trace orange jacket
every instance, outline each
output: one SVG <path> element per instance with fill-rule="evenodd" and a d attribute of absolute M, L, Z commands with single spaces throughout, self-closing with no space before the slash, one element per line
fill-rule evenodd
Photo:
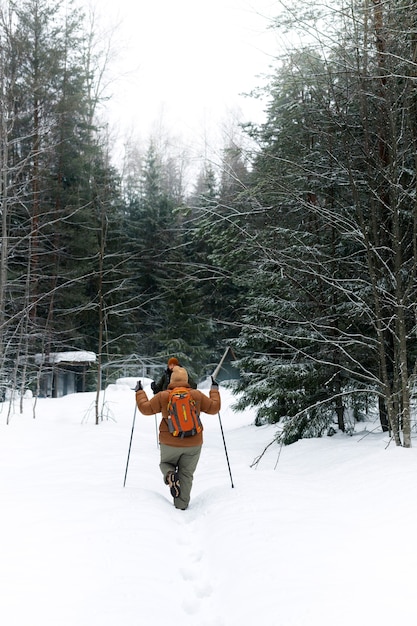
<path fill-rule="evenodd" d="M 190 437 L 183 438 L 175 437 L 169 432 L 167 417 L 168 413 L 169 390 L 178 387 L 189 387 L 192 396 L 195 402 L 198 415 L 202 412 L 209 414 L 215 414 L 220 411 L 221 403 L 219 392 L 217 388 L 212 387 L 209 392 L 209 397 L 197 389 L 192 389 L 188 383 L 169 385 L 168 390 L 162 391 L 158 393 L 149 401 L 144 390 L 140 390 L 136 392 L 136 400 L 137 406 L 140 412 L 145 415 L 153 415 L 158 413 L 162 413 L 162 418 L 159 428 L 159 443 L 176 447 L 188 447 L 202 445 L 203 441 L 202 432 Z"/>

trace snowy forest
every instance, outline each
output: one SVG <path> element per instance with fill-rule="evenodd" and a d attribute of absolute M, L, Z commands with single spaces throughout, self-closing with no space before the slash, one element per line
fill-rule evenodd
<path fill-rule="evenodd" d="M 261 89 L 267 102 L 264 123 L 245 123 L 222 149 L 222 163 L 202 162 L 190 185 L 185 174 L 187 157 L 152 137 L 146 145 L 126 144 L 121 167 L 113 163 L 107 123 L 103 121 L 104 87 L 108 56 L 86 13 L 67 2 L 47 0 L 0 1 L 0 163 L 1 241 L 0 264 L 0 387 L 36 392 L 39 372 L 32 355 L 67 350 L 88 350 L 97 354 L 97 366 L 91 374 L 90 391 L 112 363 L 130 362 L 135 355 L 164 362 L 174 354 L 197 380 L 211 372 L 228 345 L 233 348 L 242 377 L 236 384 L 240 403 L 257 408 L 256 424 L 280 423 L 279 439 L 285 444 L 326 433 L 332 428 L 347 432 L 372 409 L 377 409 L 382 430 L 390 433 L 398 446 L 411 447 L 417 344 L 416 264 L 417 254 L 417 2 L 401 0 L 338 0 L 319 4 L 295 0 L 287 10 L 282 6 L 272 27 L 293 33 L 294 46 L 275 57 L 267 86 Z"/>

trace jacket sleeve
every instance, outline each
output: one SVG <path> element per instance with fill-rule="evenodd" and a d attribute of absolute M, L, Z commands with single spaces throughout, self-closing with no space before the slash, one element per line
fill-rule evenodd
<path fill-rule="evenodd" d="M 197 389 L 197 384 L 193 379 L 189 377 L 188 380 L 188 382 L 191 388 L 193 389 Z"/>
<path fill-rule="evenodd" d="M 140 390 L 136 392 L 136 403 L 139 410 L 142 414 L 147 415 L 152 415 L 161 412 L 161 394 L 159 393 L 154 396 L 151 400 L 148 400 L 147 396 L 144 390 Z"/>
<path fill-rule="evenodd" d="M 161 391 L 163 390 L 164 383 L 166 374 L 164 373 L 160 379 L 156 384 L 155 382 L 154 393 L 155 395 Z"/>
<path fill-rule="evenodd" d="M 200 409 L 201 411 L 208 414 L 214 414 L 219 412 L 221 407 L 221 402 L 219 390 L 211 387 L 208 398 L 204 393 L 201 392 Z"/>

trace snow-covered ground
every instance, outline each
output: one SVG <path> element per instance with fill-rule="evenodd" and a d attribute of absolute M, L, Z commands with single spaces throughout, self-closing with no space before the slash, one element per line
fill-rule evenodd
<path fill-rule="evenodd" d="M 126 485 L 122 487 L 135 408 L 133 392 L 125 385 L 113 385 L 105 393 L 106 418 L 98 427 L 94 422 L 94 393 L 38 400 L 35 419 L 32 415 L 32 400 L 26 398 L 23 416 L 16 412 L 6 426 L 7 402 L 0 406 L 0 622 L 6 626 L 324 626 L 404 626 L 416 623 L 417 517 L 417 449 L 398 449 L 370 423 L 367 436 L 362 424 L 354 435 L 301 441 L 282 450 L 278 461 L 278 447 L 271 446 L 256 469 L 249 467 L 273 437 L 274 427 L 253 427 L 254 411 L 235 414 L 230 407 L 234 397 L 221 387 L 223 405 L 221 414 L 234 484 L 232 488 L 217 416 L 205 416 L 205 445 L 195 477 L 190 508 L 184 512 L 175 510 L 159 470 L 155 420 L 137 413 Z"/>

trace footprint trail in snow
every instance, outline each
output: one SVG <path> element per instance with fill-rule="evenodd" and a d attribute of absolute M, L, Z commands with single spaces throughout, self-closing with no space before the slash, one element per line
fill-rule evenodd
<path fill-rule="evenodd" d="M 184 613 L 189 619 L 191 623 L 196 624 L 197 618 L 199 626 L 225 626 L 216 607 L 215 594 L 210 578 L 210 568 L 204 547 L 204 539 L 199 524 L 199 516 L 197 512 L 190 510 L 182 514 L 182 518 L 177 520 L 179 541 L 182 557 L 178 565 L 178 578 L 184 582 L 178 587 L 183 597 L 178 596 L 179 603 Z"/>

